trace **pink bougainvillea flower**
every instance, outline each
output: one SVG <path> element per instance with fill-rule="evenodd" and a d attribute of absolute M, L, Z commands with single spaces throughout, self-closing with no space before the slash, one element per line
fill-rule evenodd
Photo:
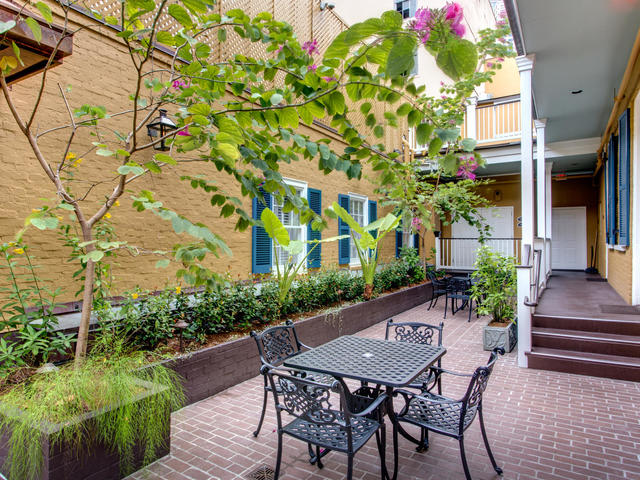
<path fill-rule="evenodd" d="M 492 62 L 487 62 L 486 64 L 487 68 L 492 68 L 494 67 L 494 63 Z"/>
<path fill-rule="evenodd" d="M 414 229 L 418 231 L 421 229 L 422 224 L 422 220 L 418 217 L 414 217 L 411 224 Z"/>
<path fill-rule="evenodd" d="M 457 174 L 458 177 L 465 178 L 472 180 L 475 180 L 476 178 L 475 170 L 478 168 L 478 164 L 473 155 L 467 157 L 461 157 L 461 162 Z"/>
<path fill-rule="evenodd" d="M 431 19 L 431 13 L 430 9 L 426 8 L 421 8 L 416 11 L 415 16 L 415 20 L 411 26 L 412 29 L 418 31 L 423 31 L 429 28 L 429 23 Z"/>
<path fill-rule="evenodd" d="M 185 129 L 180 130 L 177 134 L 179 136 L 191 136 L 191 135 L 188 130 L 188 127 L 183 128 Z"/>
<path fill-rule="evenodd" d="M 451 20 L 455 23 L 459 23 L 463 17 L 463 9 L 461 5 L 456 2 L 448 3 L 445 8 L 446 10 L 446 17 L 445 15 L 446 20 Z"/>
<path fill-rule="evenodd" d="M 320 50 L 318 48 L 318 44 L 317 40 L 312 40 L 314 41 L 307 41 L 303 43 L 302 48 L 302 49 L 310 55 L 312 55 Z"/>
<path fill-rule="evenodd" d="M 452 23 L 451 28 L 452 32 L 456 35 L 460 37 L 463 37 L 466 31 L 466 30 L 465 26 L 460 23 Z"/>
<path fill-rule="evenodd" d="M 180 80 L 174 80 L 172 84 L 173 88 L 176 89 L 183 87 L 186 87 L 187 85 L 184 81 Z"/>
<path fill-rule="evenodd" d="M 284 47 L 284 43 L 283 45 L 279 45 L 281 46 L 276 50 L 276 54 L 278 54 L 282 52 Z"/>
<path fill-rule="evenodd" d="M 313 65 L 309 65 L 307 68 L 308 71 L 316 73 L 317 65 L 315 64 L 311 64 Z"/>
<path fill-rule="evenodd" d="M 337 79 L 335 77 L 331 76 L 330 76 L 321 77 L 328 83 L 337 81 Z"/>

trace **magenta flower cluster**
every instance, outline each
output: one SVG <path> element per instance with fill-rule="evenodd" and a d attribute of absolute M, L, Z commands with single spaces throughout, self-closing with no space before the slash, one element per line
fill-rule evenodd
<path fill-rule="evenodd" d="M 421 8 L 416 11 L 415 18 L 410 25 L 409 28 L 415 31 L 419 34 L 422 43 L 426 44 L 429 39 L 436 22 L 444 17 L 444 21 L 448 23 L 452 33 L 460 37 L 464 36 L 466 27 L 462 24 L 463 20 L 463 8 L 459 3 L 449 3 L 442 9 L 436 9 L 432 10 L 428 8 Z"/>
<path fill-rule="evenodd" d="M 317 39 L 312 41 L 305 41 L 302 46 L 302 50 L 306 52 L 308 55 L 312 55 L 315 53 L 319 52 Z"/>
<path fill-rule="evenodd" d="M 461 162 L 458 169 L 457 176 L 463 178 L 474 180 L 476 179 L 475 171 L 479 166 L 474 156 L 471 155 L 466 157 L 460 157 Z"/>
<path fill-rule="evenodd" d="M 420 231 L 422 224 L 422 220 L 418 217 L 414 217 L 412 220 L 411 224 L 413 228 L 417 231 Z"/>
<path fill-rule="evenodd" d="M 446 12 L 445 19 L 451 22 L 451 30 L 456 36 L 463 37 L 465 33 L 465 27 L 462 23 L 463 19 L 463 9 L 461 5 L 455 2 L 446 5 Z"/>
<path fill-rule="evenodd" d="M 179 80 L 174 80 L 172 83 L 172 85 L 174 89 L 185 88 L 187 87 L 187 83 L 183 81 L 178 79 Z"/>

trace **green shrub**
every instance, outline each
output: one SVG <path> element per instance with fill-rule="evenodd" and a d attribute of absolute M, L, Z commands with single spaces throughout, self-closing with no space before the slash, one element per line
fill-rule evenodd
<path fill-rule="evenodd" d="M 482 315 L 491 315 L 493 320 L 497 322 L 506 322 L 513 321 L 515 316 L 516 295 L 517 291 L 515 259 L 509 256 L 505 256 L 492 250 L 486 246 L 482 246 L 477 252 L 475 267 L 472 277 L 475 281 L 472 287 L 472 295 L 477 304 L 477 310 Z"/>
<path fill-rule="evenodd" d="M 407 265 L 408 270 L 408 274 L 410 277 L 410 283 L 419 283 L 425 280 L 426 275 L 425 270 L 421 259 L 416 248 L 406 246 L 401 248 L 400 253 L 401 260 Z"/>

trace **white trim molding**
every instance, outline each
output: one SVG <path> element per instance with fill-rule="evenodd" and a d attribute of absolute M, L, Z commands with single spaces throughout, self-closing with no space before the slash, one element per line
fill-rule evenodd
<path fill-rule="evenodd" d="M 638 94 L 634 100 L 634 113 L 632 122 L 633 128 L 631 139 L 632 148 L 631 185 L 632 192 L 631 221 L 631 243 L 632 265 L 632 290 L 631 303 L 634 305 L 640 305 L 640 94 Z"/>

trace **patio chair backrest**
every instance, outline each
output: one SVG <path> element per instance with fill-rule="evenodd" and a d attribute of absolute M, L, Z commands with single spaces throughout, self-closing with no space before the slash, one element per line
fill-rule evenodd
<path fill-rule="evenodd" d="M 505 351 L 502 347 L 497 347 L 491 353 L 488 362 L 485 366 L 479 367 L 474 372 L 464 397 L 461 401 L 462 405 L 461 418 L 461 423 L 460 427 L 462 430 L 462 423 L 464 422 L 465 416 L 471 410 L 475 411 L 481 405 L 483 394 L 487 387 L 489 378 L 492 372 L 495 363 L 499 355 L 504 355 Z"/>
<path fill-rule="evenodd" d="M 262 363 L 271 366 L 279 366 L 288 358 L 298 353 L 301 349 L 301 344 L 298 339 L 293 322 L 287 320 L 286 324 L 269 328 L 260 333 L 253 331 L 250 334 L 256 341 Z"/>
<path fill-rule="evenodd" d="M 464 295 L 470 295 L 471 283 L 470 279 L 456 278 L 452 278 L 449 283 L 449 290 L 452 292 Z"/>
<path fill-rule="evenodd" d="M 266 371 L 274 395 L 279 425 L 281 420 L 280 413 L 284 411 L 291 415 L 314 424 L 329 425 L 334 424 L 341 429 L 350 426 L 350 416 L 348 410 L 341 410 L 342 406 L 347 404 L 347 400 L 344 396 L 342 384 L 336 380 L 331 385 L 319 383 L 302 377 L 288 374 L 291 372 L 284 372 L 272 369 Z M 332 401 L 332 393 L 338 394 L 334 405 Z"/>
<path fill-rule="evenodd" d="M 431 282 L 434 288 L 444 288 L 448 285 L 448 281 L 443 279 L 438 279 L 434 272 L 430 271 L 426 271 L 428 272 L 426 273 L 428 278 Z"/>
<path fill-rule="evenodd" d="M 430 345 L 435 344 L 441 347 L 444 323 L 442 322 L 438 325 L 434 325 L 418 322 L 394 322 L 393 319 L 388 319 L 386 328 L 385 340 L 389 340 L 409 343 Z"/>

